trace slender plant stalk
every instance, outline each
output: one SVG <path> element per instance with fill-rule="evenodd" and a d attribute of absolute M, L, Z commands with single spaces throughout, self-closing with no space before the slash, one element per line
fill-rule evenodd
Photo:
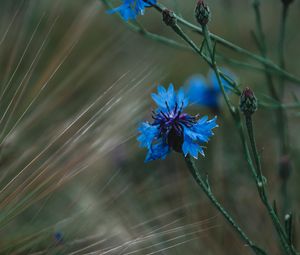
<path fill-rule="evenodd" d="M 211 68 L 213 68 L 213 64 L 210 58 L 205 55 L 202 51 L 202 49 L 197 46 L 184 32 L 179 25 L 175 25 L 171 27 L 183 40 L 189 44 L 192 49 L 202 57 Z M 236 89 L 240 94 L 238 86 L 235 82 L 229 79 L 228 78 L 223 72 L 218 69 L 217 68 L 219 78 L 221 79 L 220 76 L 232 85 L 234 89 Z M 233 110 L 233 106 L 230 103 L 229 99 L 226 93 L 224 87 L 223 87 L 222 91 L 224 91 L 224 96 L 226 96 L 227 98 L 226 102 Z"/>
<path fill-rule="evenodd" d="M 283 69 L 285 69 L 284 49 L 284 45 L 286 36 L 286 23 L 288 14 L 289 4 L 283 4 L 281 18 L 280 27 L 279 38 L 278 49 L 279 67 Z M 281 89 L 284 89 L 284 77 L 281 77 Z M 283 95 L 283 93 L 280 93 L 280 95 Z"/>
<path fill-rule="evenodd" d="M 284 50 L 284 46 L 286 31 L 286 23 L 288 14 L 289 4 L 283 3 L 282 7 L 282 11 L 280 27 L 279 38 L 278 48 L 279 64 L 280 68 L 285 68 Z M 288 124 L 286 115 L 284 109 L 281 108 L 283 120 L 283 124 L 281 133 L 280 148 L 280 156 L 282 160 L 284 156 L 285 157 L 290 155 L 289 141 L 288 130 Z M 281 187 L 282 201 L 283 199 L 282 205 L 283 215 L 287 215 L 290 205 L 287 186 L 288 188 L 289 173 L 283 173 L 288 177 L 284 178 L 281 178 Z M 285 88 L 285 78 L 280 76 L 279 93 L 281 101 L 284 96 Z M 290 172 L 292 169 L 279 169 L 281 170 Z M 291 164 L 288 164 L 289 165 L 284 167 L 291 167 Z"/>
<path fill-rule="evenodd" d="M 194 163 L 190 157 L 186 157 L 186 161 L 191 172 L 194 178 L 199 185 L 201 187 L 212 202 L 218 209 L 239 234 L 253 250 L 257 254 L 267 254 L 263 250 L 255 245 L 247 236 L 235 222 L 226 211 L 219 203 L 216 199 L 211 192 L 210 188 L 205 183 L 201 177 Z M 230 111 L 234 118 L 236 118 L 236 111 L 234 107 L 231 103 L 226 93 L 221 81 L 220 74 L 218 68 L 214 59 L 213 53 L 209 50 L 210 58 L 204 55 L 201 50 L 183 31 L 178 25 L 172 26 L 173 30 L 195 50 L 210 66 L 215 72 L 217 76 L 219 85 L 225 98 L 228 107 Z M 209 49 L 213 49 L 212 48 L 209 37 L 205 38 L 206 42 L 211 46 L 208 46 Z M 245 142 L 246 150 L 250 153 Z M 207 28 L 206 30 L 206 35 L 209 35 Z"/>
<path fill-rule="evenodd" d="M 213 194 L 208 182 L 203 179 L 193 159 L 189 156 L 188 155 L 185 159 L 187 165 L 193 177 L 197 183 L 212 203 L 223 216 L 245 243 L 252 249 L 255 254 L 260 255 L 266 255 L 267 253 L 256 245 L 246 234 L 236 222 L 230 215 Z"/>
<path fill-rule="evenodd" d="M 210 32 L 208 31 L 208 27 L 205 25 L 201 27 L 204 34 L 204 38 L 208 49 L 211 60 L 211 67 L 213 70 L 217 78 L 218 83 L 229 110 L 234 117 L 236 113 L 236 110 L 234 106 L 231 103 L 223 85 L 221 79 L 219 70 L 216 62 L 214 49 L 210 38 Z"/>
<path fill-rule="evenodd" d="M 119 13 L 118 15 L 120 19 L 124 24 L 126 26 L 131 30 L 143 36 L 148 39 L 176 48 L 184 50 L 191 50 L 189 47 L 169 38 L 153 33 L 152 33 L 148 31 L 138 23 L 136 21 L 135 24 L 131 22 L 125 22 L 120 15 Z M 113 8 L 113 5 L 107 0 L 101 0 L 109 10 Z"/>
<path fill-rule="evenodd" d="M 294 254 L 293 247 L 289 247 L 288 238 L 284 230 L 281 225 L 279 220 L 273 208 L 269 202 L 265 189 L 264 184 L 264 179 L 261 168 L 260 160 L 257 152 L 256 147 L 255 141 L 253 133 L 252 122 L 248 120 L 252 118 L 250 116 L 246 121 L 252 148 L 253 153 L 257 168 L 256 174 L 257 178 L 256 182 L 262 202 L 266 207 L 269 214 L 272 220 L 276 230 L 280 238 L 282 245 L 286 252 L 286 253 L 290 255 Z M 222 84 L 218 71 L 217 65 L 214 59 L 214 53 L 210 38 L 210 34 L 206 25 L 202 25 L 202 29 L 204 32 L 204 37 L 208 47 L 209 52 L 213 62 L 212 67 L 215 73 L 218 80 L 219 85 L 222 91 L 224 97 L 231 112 L 233 117 L 235 118 L 236 112 L 231 106 L 230 102 Z M 251 134 L 252 136 L 253 139 L 251 139 Z"/>
<path fill-rule="evenodd" d="M 284 157 L 289 155 L 288 121 L 286 112 L 284 108 L 281 107 L 276 110 L 277 131 L 279 139 L 279 143 L 280 159 L 284 158 Z M 263 30 L 261 18 L 260 7 L 260 0 L 253 0 L 253 6 L 255 14 L 257 35 L 257 40 L 261 55 L 266 58 L 267 56 L 267 47 Z M 265 65 L 265 74 L 267 82 L 271 96 L 281 104 L 284 92 L 284 77 L 280 77 L 280 81 L 279 92 L 276 91 L 271 74 L 268 71 L 269 67 Z M 283 8 L 281 22 L 280 31 L 279 48 L 278 46 L 279 58 L 279 64 L 280 68 L 284 68 L 284 49 L 285 27 L 286 19 L 288 7 L 284 3 Z M 284 215 L 287 211 L 288 204 L 287 187 L 286 179 L 282 181 L 281 188 L 281 192 L 284 203 L 283 209 Z"/>
<path fill-rule="evenodd" d="M 294 82 L 298 84 L 300 84 L 300 79 L 282 69 L 277 65 L 272 62 L 272 61 L 268 59 L 255 54 L 234 44 L 234 43 L 228 41 L 223 38 L 212 33 L 210 35 L 212 40 L 215 42 L 219 43 L 219 44 L 246 56 L 262 64 L 266 65 L 278 73 L 278 75 L 283 76 L 287 79 Z M 189 28 L 194 31 L 203 35 L 204 35 L 204 31 L 199 27 L 189 22 L 183 18 L 179 16 L 174 13 L 175 16 L 179 23 Z M 164 6 L 160 4 L 155 4 L 157 5 L 153 5 L 154 8 L 160 12 L 167 8 Z M 143 1 L 147 2 L 147 0 Z"/>
<path fill-rule="evenodd" d="M 300 78 L 293 75 L 282 69 L 277 65 L 270 60 L 262 57 L 242 48 L 234 43 L 230 42 L 219 36 L 211 33 L 211 37 L 214 42 L 218 42 L 219 44 L 236 52 L 244 55 L 262 64 L 266 65 L 270 68 L 270 72 L 271 72 L 277 75 L 285 77 L 287 80 L 297 83 L 295 84 L 300 84 Z M 176 19 L 177 17 L 178 22 L 190 29 L 198 33 L 203 34 L 203 32 L 201 28 L 189 22 L 180 16 L 175 13 Z M 140 34 L 144 35 L 149 38 L 160 42 L 169 44 L 168 40 L 164 40 L 165 38 L 161 40 L 161 36 L 153 34 L 149 32 Z M 161 13 L 165 8 L 162 4 L 157 4 L 152 6 Z M 107 6 L 112 9 L 113 7 L 108 0 L 100 0 Z M 131 26 L 130 27 L 133 31 L 140 32 L 140 30 Z M 146 2 L 148 0 L 143 0 Z"/>
<path fill-rule="evenodd" d="M 197 47 L 195 43 L 188 37 L 178 25 L 174 25 L 173 27 L 172 25 L 173 30 L 180 36 L 207 62 L 214 71 L 216 75 L 220 88 L 226 101 L 228 107 L 234 119 L 236 119 L 236 112 L 237 112 L 234 107 L 231 103 L 225 91 L 223 84 L 222 84 L 220 76 L 217 65 L 215 61 L 214 54 L 212 51 L 213 47 L 209 36 L 209 32 L 207 28 L 207 26 L 203 26 L 204 35 L 205 41 L 207 45 L 210 57 L 210 58 L 206 56 L 202 53 L 201 49 Z M 256 179 L 256 183 L 261 197 L 265 198 L 266 196 L 262 193 L 261 189 L 263 177 L 260 178 L 258 176 L 257 172 L 255 176 L 256 177 L 260 179 Z M 271 216 L 273 220 L 274 220 L 278 219 L 272 207 L 269 203 L 265 203 L 265 201 L 263 201 L 265 205 L 270 206 L 269 208 L 268 206 L 268 210 L 269 214 L 271 211 Z M 275 221 L 276 223 L 275 227 L 278 232 L 279 235 L 281 240 L 286 240 L 282 237 L 281 239 L 282 234 L 279 227 L 280 223 L 279 221 Z M 240 126 L 240 123 L 236 125 Z M 288 253 L 286 254 L 291 254 L 292 255 L 292 253 Z M 284 232 L 283 230 L 283 234 L 285 234 Z M 276 216 L 276 218 L 273 217 Z M 284 241 L 281 242 L 284 243 Z"/>
<path fill-rule="evenodd" d="M 257 182 L 261 199 L 267 210 L 272 220 L 274 226 L 276 230 L 281 241 L 283 247 L 287 255 L 297 255 L 297 253 L 294 248 L 289 242 L 288 239 L 289 239 L 284 229 L 281 224 L 279 219 L 274 209 L 270 203 L 265 189 L 265 182 L 261 167 L 260 158 L 257 150 L 254 133 L 253 129 L 252 118 L 251 116 L 246 116 L 246 124 L 253 155 L 255 160 L 257 172 Z"/>

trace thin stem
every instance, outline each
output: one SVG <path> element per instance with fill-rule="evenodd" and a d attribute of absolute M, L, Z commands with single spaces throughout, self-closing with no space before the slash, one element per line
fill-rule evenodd
<path fill-rule="evenodd" d="M 246 142 L 246 138 L 244 128 L 241 122 L 241 118 L 239 113 L 237 114 L 236 115 L 235 122 L 240 135 L 241 140 L 243 145 L 243 148 L 245 156 L 247 162 L 251 172 L 254 179 L 257 180 L 257 175 L 255 167 L 253 164 L 252 160 L 248 146 Z"/>
<path fill-rule="evenodd" d="M 260 46 L 260 50 L 263 54 L 263 57 L 266 57 L 267 50 L 266 47 L 265 39 L 263 31 L 261 18 L 260 9 L 260 0 L 253 0 L 253 6 L 255 13 L 255 18 L 257 31 L 258 35 L 257 38 L 260 43 L 259 48 Z"/>
<path fill-rule="evenodd" d="M 279 107 L 276 111 L 277 132 L 279 137 L 280 155 L 280 159 L 289 154 L 289 148 L 287 123 L 288 123 L 287 117 L 284 108 Z M 262 56 L 266 58 L 267 56 L 267 48 L 264 36 L 261 19 L 260 6 L 260 0 L 254 0 L 253 3 L 256 21 L 256 25 L 258 44 L 260 51 Z M 280 77 L 280 90 L 277 94 L 273 81 L 271 74 L 267 71 L 270 69 L 265 64 L 265 74 L 270 93 L 275 100 L 282 104 L 282 95 L 284 91 L 283 87 L 284 83 L 284 77 Z M 287 6 L 284 4 L 282 15 L 280 38 L 279 41 L 280 68 L 284 68 L 283 48 L 284 44 L 285 30 L 285 26 L 287 11 Z M 281 195 L 285 197 L 284 200 L 287 200 L 287 193 L 285 192 Z M 282 184 L 284 186 L 285 179 Z M 284 191 L 284 188 L 280 189 Z"/>
<path fill-rule="evenodd" d="M 218 82 L 219 85 L 226 102 L 230 111 L 232 115 L 235 115 L 235 111 L 236 112 L 234 107 L 231 103 L 223 85 L 221 81 L 221 76 L 227 81 L 235 88 L 237 88 L 237 84 L 233 81 L 230 81 L 226 76 L 226 75 L 221 72 L 218 68 L 215 62 L 215 59 L 211 50 L 209 50 L 210 58 L 203 54 L 201 50 L 184 32 L 177 24 L 173 26 L 172 25 L 172 29 L 185 41 L 189 44 L 191 48 L 201 56 L 209 65 L 214 71 L 216 75 Z M 208 31 L 207 29 L 207 37 L 205 37 L 207 44 L 210 44 L 209 49 L 212 49 L 211 40 L 210 42 Z"/>
<path fill-rule="evenodd" d="M 260 158 L 257 149 L 256 142 L 254 138 L 254 133 L 253 129 L 252 120 L 251 116 L 246 116 L 245 121 L 246 119 L 246 125 L 248 132 L 249 137 L 251 146 L 255 161 L 256 165 L 257 173 L 258 180 L 262 183 L 266 182 L 264 180 L 264 178 L 262 172 Z"/>
<path fill-rule="evenodd" d="M 212 203 L 223 216 L 245 243 L 252 249 L 255 254 L 260 255 L 266 255 L 267 253 L 256 245 L 246 234 L 226 210 L 219 202 L 212 192 L 208 182 L 204 181 L 193 159 L 189 156 L 188 155 L 185 159 L 187 165 L 194 179 Z"/>
<path fill-rule="evenodd" d="M 225 46 L 225 47 L 235 51 L 244 55 L 258 62 L 267 66 L 271 69 L 275 71 L 277 75 L 282 76 L 283 76 L 288 80 L 292 81 L 298 84 L 300 84 L 300 79 L 282 69 L 277 65 L 267 58 L 262 57 L 251 52 L 233 43 L 228 41 L 221 37 L 210 32 L 210 36 L 213 42 L 217 42 L 221 45 Z M 194 31 L 203 35 L 204 35 L 204 31 L 199 27 L 189 22 L 180 16 L 175 13 L 174 14 L 178 22 L 179 23 L 189 28 Z M 156 4 L 152 6 L 158 11 L 161 12 L 167 8 L 161 4 Z M 147 2 L 149 1 L 145 0 L 143 1 Z"/>
<path fill-rule="evenodd" d="M 235 112 L 235 108 L 231 103 L 223 85 L 221 79 L 220 75 L 220 71 L 218 69 L 216 61 L 213 47 L 210 37 L 210 33 L 206 25 L 205 25 L 201 27 L 204 34 L 204 38 L 207 45 L 208 49 L 211 59 L 211 66 L 217 78 L 218 83 L 224 98 L 229 109 L 232 115 L 234 116 L 236 111 Z"/>
<path fill-rule="evenodd" d="M 132 31 L 137 33 L 148 39 L 161 43 L 165 45 L 184 50 L 190 50 L 190 48 L 171 39 L 157 34 L 152 33 L 148 31 L 138 23 L 136 21 L 136 25 L 130 22 L 125 22 L 120 15 L 118 15 L 121 21 Z M 113 5 L 107 0 L 101 0 L 105 5 L 107 8 L 112 9 L 113 7 Z"/>
<path fill-rule="evenodd" d="M 289 245 L 287 241 L 287 237 L 285 232 L 281 225 L 279 220 L 273 208 L 270 204 L 265 190 L 264 183 L 264 179 L 261 168 L 260 160 L 259 156 L 257 152 L 252 125 L 251 116 L 248 117 L 250 118 L 246 118 L 246 122 L 249 135 L 251 143 L 251 145 L 257 168 L 256 175 L 257 176 L 256 181 L 257 186 L 262 201 L 266 207 L 277 231 L 283 246 L 287 254 L 293 254 L 292 251 L 293 250 Z M 237 115 L 234 109 L 231 104 L 223 86 L 218 72 L 217 63 L 216 65 L 212 44 L 210 38 L 210 34 L 206 25 L 202 25 L 202 30 L 204 33 L 204 37 L 207 44 L 211 59 L 212 59 L 212 67 L 217 77 L 219 85 L 222 91 L 223 95 L 232 114 L 233 118 L 237 119 L 236 115 Z M 261 50 L 265 52 L 265 48 Z"/>
<path fill-rule="evenodd" d="M 213 64 L 210 58 L 205 55 L 201 50 L 184 32 L 179 25 L 175 25 L 171 28 L 186 42 L 187 42 L 194 51 L 203 58 L 210 67 L 213 68 Z M 228 82 L 233 88 L 237 90 L 237 93 L 239 93 L 239 89 L 236 83 L 228 78 L 226 74 L 225 74 L 221 71 L 217 69 L 218 73 L 219 79 L 221 79 L 220 76 Z M 229 102 L 229 98 L 227 97 L 227 103 Z M 225 90 L 223 87 L 223 91 L 225 92 Z M 224 94 L 227 96 L 226 93 Z"/>
<path fill-rule="evenodd" d="M 256 27 L 257 33 L 256 38 L 255 38 L 262 57 L 267 58 L 267 48 L 265 40 L 264 32 L 263 31 L 261 18 L 260 7 L 260 1 L 258 0 L 254 0 L 253 2 L 253 6 L 255 14 Z M 268 71 L 269 67 L 268 66 L 264 64 L 267 83 L 269 87 L 270 92 L 273 97 L 279 101 L 279 97 L 275 88 L 270 72 Z"/>
<path fill-rule="evenodd" d="M 211 37 L 214 42 L 218 42 L 219 44 L 236 52 L 244 55 L 260 63 L 268 66 L 272 71 L 276 75 L 284 77 L 288 80 L 297 83 L 295 84 L 300 84 L 300 78 L 293 75 L 284 70 L 270 60 L 266 58 L 262 58 L 262 57 L 251 52 L 217 35 L 211 33 Z M 202 29 L 186 20 L 176 13 L 175 16 L 177 18 L 178 22 L 194 31 L 198 33 L 203 34 Z M 154 39 L 156 41 L 168 44 L 168 40 L 161 39 L 162 36 L 153 34 L 149 33 L 142 34 L 146 37 L 150 39 Z M 162 4 L 157 4 L 152 6 L 160 12 L 165 8 Z M 113 7 L 108 0 L 100 0 L 107 6 L 112 9 Z M 131 25 L 129 27 L 132 31 L 139 32 L 139 28 L 138 30 Z M 170 46 L 174 46 L 173 42 Z M 146 2 L 148 0 L 143 0 Z"/>
<path fill-rule="evenodd" d="M 300 103 L 296 103 L 284 104 L 279 104 L 281 103 L 275 104 L 271 104 L 260 102 L 259 101 L 259 106 L 266 108 L 275 109 L 283 108 L 286 109 L 298 109 L 300 107 Z"/>
<path fill-rule="evenodd" d="M 286 31 L 286 24 L 289 6 L 289 4 L 283 3 L 280 27 L 279 38 L 278 48 L 279 64 L 280 68 L 285 68 L 284 50 L 284 46 Z M 283 108 L 278 114 L 282 120 L 282 125 L 278 128 L 281 128 L 281 132 L 279 129 L 280 141 L 280 154 L 281 159 L 286 156 L 290 154 L 289 149 L 288 125 L 286 113 Z M 283 216 L 287 213 L 290 206 L 289 205 L 288 186 L 288 182 L 289 178 L 281 178 L 281 186 L 282 204 Z M 284 96 L 285 88 L 284 84 L 285 84 L 285 77 L 280 77 L 279 91 L 280 99 L 282 100 Z M 281 169 L 284 171 L 289 171 L 292 169 Z"/>
<path fill-rule="evenodd" d="M 289 6 L 289 4 L 283 4 L 282 11 L 280 26 L 279 39 L 278 48 L 279 66 L 279 67 L 284 69 L 285 67 L 284 50 L 284 46 L 286 31 L 286 24 Z M 283 84 L 284 86 L 284 79 L 282 76 L 281 81 L 281 88 L 284 89 Z"/>
<path fill-rule="evenodd" d="M 287 254 L 291 255 L 293 254 L 297 254 L 293 247 L 289 245 L 288 238 L 285 231 L 280 222 L 273 207 L 271 205 L 268 198 L 265 188 L 265 179 L 262 173 L 260 159 L 257 149 L 256 144 L 253 128 L 252 119 L 250 115 L 246 116 L 246 124 L 253 155 L 255 160 L 256 166 L 257 172 L 256 170 L 257 176 L 257 184 L 259 191 L 260 196 L 262 201 L 266 208 L 272 220 L 274 226 L 277 232 L 280 239 L 282 245 L 286 253 Z"/>
<path fill-rule="evenodd" d="M 231 105 L 230 101 L 223 86 L 220 78 L 218 74 L 218 71 L 216 62 L 214 60 L 213 69 L 217 77 L 217 80 L 227 104 L 228 107 L 230 111 L 235 122 L 237 128 L 239 132 L 243 146 L 244 151 L 249 167 L 254 178 L 257 179 L 257 174 L 251 158 L 248 146 L 246 142 L 245 133 L 242 125 L 240 116 L 239 112 L 234 109 Z M 209 46 L 207 47 L 212 50 L 212 46 L 210 38 L 210 34 L 208 30 L 207 26 L 203 26 L 202 29 L 204 32 L 204 36 L 206 41 Z M 213 54 L 211 51 L 211 56 L 213 56 Z"/>

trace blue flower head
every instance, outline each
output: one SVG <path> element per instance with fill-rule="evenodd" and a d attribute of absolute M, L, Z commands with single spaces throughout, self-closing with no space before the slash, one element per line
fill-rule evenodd
<path fill-rule="evenodd" d="M 140 146 L 148 149 L 148 151 L 145 162 L 158 159 L 165 159 L 171 150 L 182 153 L 186 156 L 189 154 L 195 158 L 198 158 L 198 152 L 204 156 L 204 152 L 201 143 L 208 142 L 209 138 L 213 135 L 212 129 L 217 127 L 216 121 L 216 117 L 210 120 L 205 116 L 201 118 L 198 116 L 192 116 L 183 112 L 188 104 L 188 100 L 182 88 L 178 92 L 174 91 L 174 87 L 171 83 L 167 91 L 163 86 L 158 86 L 158 94 L 153 93 L 152 98 L 157 105 L 157 109 L 153 113 L 153 123 L 145 122 L 141 123 L 138 129 L 140 133 L 138 140 L 140 142 Z"/>
<path fill-rule="evenodd" d="M 218 109 L 219 105 L 220 97 L 222 93 L 219 86 L 216 76 L 214 72 L 209 72 L 209 78 L 205 79 L 202 75 L 196 75 L 191 77 L 188 81 L 188 85 L 187 94 L 190 102 L 196 104 L 214 109 Z M 226 80 L 222 78 L 222 83 L 227 91 L 231 88 L 230 84 Z M 228 77 L 233 78 L 234 76 L 228 71 L 224 69 L 223 71 Z"/>
<path fill-rule="evenodd" d="M 143 15 L 146 7 L 150 7 L 155 4 L 156 4 L 156 0 L 146 0 L 148 1 L 142 0 L 122 0 L 123 2 L 123 4 L 113 9 L 108 11 L 109 14 L 112 14 L 118 12 L 122 17 L 125 21 L 127 21 L 131 19 L 137 19 L 135 18 L 139 15 Z"/>

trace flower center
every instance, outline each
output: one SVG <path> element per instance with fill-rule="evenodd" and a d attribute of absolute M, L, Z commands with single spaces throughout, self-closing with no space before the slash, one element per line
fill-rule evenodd
<path fill-rule="evenodd" d="M 183 133 L 182 128 L 179 123 L 178 125 L 175 124 L 171 129 L 168 134 L 167 139 L 167 143 L 174 151 L 178 152 L 182 152 L 182 145 L 184 140 L 183 137 Z"/>
<path fill-rule="evenodd" d="M 184 126 L 189 127 L 195 124 L 197 117 L 189 116 L 191 115 L 182 112 L 183 106 L 183 102 L 179 108 L 177 102 L 172 110 L 170 108 L 167 102 L 166 103 L 167 111 L 161 111 L 158 113 L 153 112 L 154 125 L 160 125 L 160 133 L 161 137 L 163 137 L 170 148 L 177 152 L 182 152 L 182 145 L 184 141 L 184 131 L 183 133 Z"/>

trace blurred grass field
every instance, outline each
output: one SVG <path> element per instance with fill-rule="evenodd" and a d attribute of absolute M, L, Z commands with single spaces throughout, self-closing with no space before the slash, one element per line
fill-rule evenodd
<path fill-rule="evenodd" d="M 2 0 L 0 11 L 0 150 L 0 254 L 228 254 L 233 255 L 252 254 L 212 206 L 191 177 L 180 154 L 173 153 L 165 160 L 144 164 L 146 151 L 138 147 L 136 139 L 138 123 L 150 119 L 150 110 L 153 105 L 149 96 L 160 83 L 167 85 L 171 82 L 177 87 L 182 86 L 190 75 L 197 74 L 207 75 L 208 69 L 204 62 L 189 51 L 174 49 L 147 39 L 129 30 L 116 16 L 107 14 L 100 1 L 91 0 L 17 1 Z M 240 141 L 226 107 L 222 101 L 222 109 L 218 120 L 219 126 L 206 151 L 206 157 L 199 160 L 199 167 L 209 174 L 214 193 L 253 239 L 268 250 L 270 254 L 280 254 L 271 222 L 259 199 L 245 161 Z M 254 27 L 254 16 L 250 1 L 222 0 L 208 1 L 212 12 L 211 31 L 251 51 L 258 52 L 250 32 Z M 270 196 L 282 206 L 281 186 L 277 166 L 279 160 L 278 141 L 273 110 L 260 108 L 253 118 L 264 173 L 267 177 Z M 300 173 L 299 109 L 288 110 L 289 130 L 293 171 L 287 187 L 295 225 L 295 245 L 299 247 Z M 299 26 L 300 3 L 296 0 L 290 10 L 287 28 L 286 51 L 286 69 L 300 78 L 299 45 L 300 41 Z M 271 59 L 277 62 L 278 31 L 281 2 L 268 0 L 262 3 L 263 22 Z M 269 94 L 263 72 L 251 70 L 220 60 L 221 64 L 231 70 L 237 77 L 242 87 L 251 86 L 260 100 Z M 151 31 L 181 41 L 162 22 L 159 14 L 148 9 L 141 22 Z M 166 5 L 180 10 L 183 16 L 194 23 L 194 1 L 176 1 L 161 1 Z M 299 86 L 286 81 L 285 103 L 293 102 L 293 95 L 300 96 Z M 244 62 L 254 63 L 221 46 L 220 51 L 228 57 Z M 213 116 L 209 109 L 194 106 L 190 111 Z M 202 38 L 195 34 L 190 34 L 200 45 Z M 238 96 L 231 95 L 234 102 L 238 105 Z M 58 233 L 62 236 L 62 241 L 56 239 Z"/>

